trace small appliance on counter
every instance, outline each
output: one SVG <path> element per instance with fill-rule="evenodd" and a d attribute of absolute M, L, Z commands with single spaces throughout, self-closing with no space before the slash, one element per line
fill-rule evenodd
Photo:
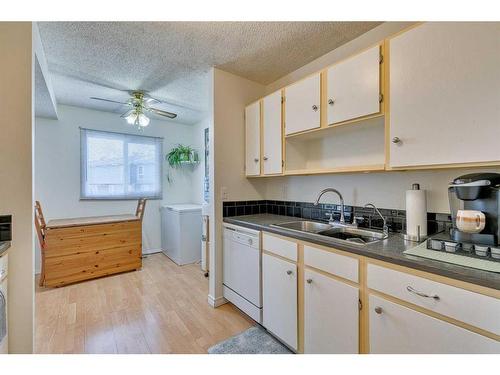
<path fill-rule="evenodd" d="M 441 233 L 428 239 L 425 243 L 405 252 L 405 254 L 415 255 L 493 272 L 500 272 L 500 229 L 499 225 L 500 213 L 500 173 L 475 173 L 461 176 L 456 178 L 449 184 L 448 189 L 452 226 L 449 232 Z"/>
<path fill-rule="evenodd" d="M 460 243 L 488 245 L 496 246 L 499 244 L 500 230 L 499 224 L 500 210 L 500 174 L 494 173 L 478 173 L 461 176 L 453 180 L 448 189 L 449 201 L 453 227 L 450 234 L 453 240 Z"/>

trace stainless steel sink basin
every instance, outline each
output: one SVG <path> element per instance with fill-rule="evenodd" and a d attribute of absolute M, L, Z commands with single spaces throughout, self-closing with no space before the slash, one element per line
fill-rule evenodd
<path fill-rule="evenodd" d="M 300 232 L 312 237 L 330 240 L 333 242 L 341 242 L 362 245 L 373 243 L 387 238 L 387 235 L 380 231 L 373 230 L 348 226 L 340 224 L 339 225 L 322 223 L 313 221 L 301 220 L 295 221 L 276 224 L 272 224 L 271 226 L 296 232 Z"/>
<path fill-rule="evenodd" d="M 299 221 L 295 221 L 278 224 L 273 224 L 272 226 L 288 229 L 296 231 L 311 233 L 317 233 L 321 231 L 325 231 L 334 227 L 330 224 L 304 220 Z"/>
<path fill-rule="evenodd" d="M 375 242 L 387 238 L 387 236 L 382 232 L 360 228 L 350 227 L 334 227 L 324 231 L 317 232 L 318 236 L 319 235 L 325 236 L 354 243 L 363 244 L 367 244 Z"/>

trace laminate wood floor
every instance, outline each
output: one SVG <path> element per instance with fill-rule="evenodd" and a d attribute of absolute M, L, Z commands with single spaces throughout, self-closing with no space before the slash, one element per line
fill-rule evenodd
<path fill-rule="evenodd" d="M 35 353 L 206 353 L 209 347 L 249 328 L 254 322 L 228 303 L 215 309 L 207 304 L 208 280 L 203 275 L 198 265 L 178 266 L 161 253 L 143 259 L 143 270 L 106 277 L 59 288 L 36 288 L 35 337 Z"/>

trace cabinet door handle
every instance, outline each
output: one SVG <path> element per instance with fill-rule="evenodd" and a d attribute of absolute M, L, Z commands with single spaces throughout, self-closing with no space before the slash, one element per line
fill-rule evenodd
<path fill-rule="evenodd" d="M 313 111 L 317 112 L 316 111 L 318 110 L 318 106 L 317 105 L 313 105 L 312 107 Z"/>
<path fill-rule="evenodd" d="M 328 100 L 328 104 L 330 105 L 334 105 L 335 101 L 335 100 L 331 98 Z"/>
<path fill-rule="evenodd" d="M 374 311 L 378 314 L 382 314 L 383 310 L 381 307 L 378 306 L 374 308 Z"/>
<path fill-rule="evenodd" d="M 269 160 L 268 159 L 268 157 L 264 156 L 263 159 L 265 161 Z"/>
<path fill-rule="evenodd" d="M 395 137 L 392 139 L 392 143 L 396 144 L 400 144 L 402 142 L 400 138 L 399 137 Z"/>
<path fill-rule="evenodd" d="M 259 160 L 258 158 L 255 158 L 254 161 L 255 162 L 257 163 Z"/>
<path fill-rule="evenodd" d="M 427 298 L 431 298 L 437 301 L 438 300 L 440 300 L 440 297 L 437 295 L 429 295 L 425 293 L 417 291 L 413 287 L 409 286 L 406 287 L 406 288 L 408 292 L 414 293 L 415 294 L 421 297 Z"/>
<path fill-rule="evenodd" d="M 310 284 L 314 281 L 313 280 L 309 278 L 309 279 L 306 280 L 307 283 Z"/>
<path fill-rule="evenodd" d="M 286 273 L 287 275 L 291 275 L 293 272 L 291 270 L 287 270 Z"/>

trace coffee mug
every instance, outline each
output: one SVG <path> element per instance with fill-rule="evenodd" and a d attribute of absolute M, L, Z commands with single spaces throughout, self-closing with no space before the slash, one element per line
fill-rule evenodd
<path fill-rule="evenodd" d="M 484 229 L 485 225 L 485 216 L 483 212 L 475 210 L 458 210 L 456 220 L 456 224 L 458 229 L 463 232 L 468 233 L 479 233 Z"/>

